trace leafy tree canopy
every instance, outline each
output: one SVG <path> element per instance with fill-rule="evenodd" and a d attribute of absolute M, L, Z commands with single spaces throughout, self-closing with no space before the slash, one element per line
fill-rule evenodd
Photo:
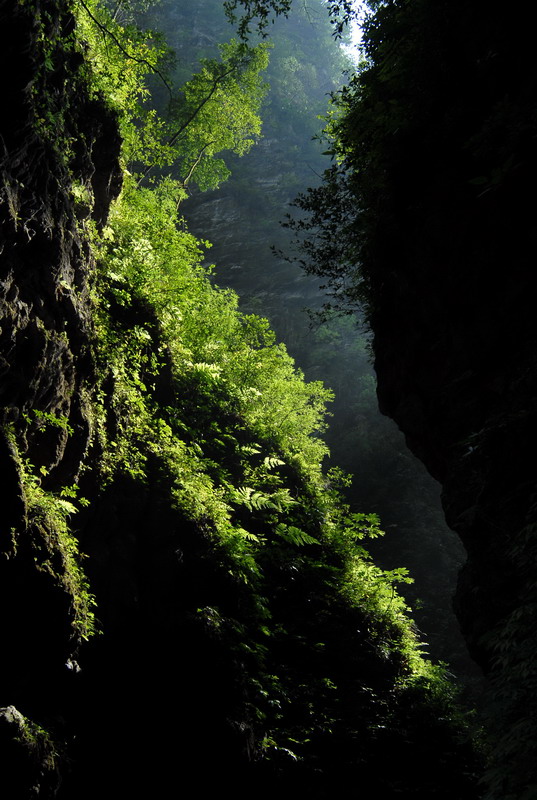
<path fill-rule="evenodd" d="M 122 25 L 116 20 L 120 11 L 133 10 L 120 4 L 115 14 L 89 0 L 80 4 L 79 21 L 80 29 L 91 46 L 89 51 L 90 79 L 96 92 L 103 92 L 119 114 L 124 145 L 123 156 L 130 170 L 139 173 L 142 180 L 156 169 L 162 171 L 174 166 L 174 176 L 183 189 L 193 182 L 203 189 L 214 188 L 229 176 L 229 171 L 219 154 L 226 151 L 242 155 L 247 152 L 261 134 L 261 120 L 258 113 L 267 88 L 259 74 L 268 66 L 268 47 L 264 43 L 250 49 L 244 42 L 233 41 L 219 46 L 220 58 L 202 59 L 199 70 L 182 87 L 174 87 L 169 76 L 169 53 L 161 38 L 151 32 L 143 33 L 132 24 Z M 145 79 L 148 72 L 158 77 L 167 90 L 167 112 L 161 115 L 152 104 L 150 91 Z"/>
<path fill-rule="evenodd" d="M 266 29 L 270 21 L 275 21 L 271 15 L 277 16 L 281 15 L 288 16 L 293 0 L 225 0 L 224 7 L 229 18 L 233 23 L 239 22 L 238 31 L 241 38 L 246 38 L 251 32 L 250 23 L 255 22 L 255 29 L 266 37 Z M 329 16 L 334 25 L 335 36 L 341 36 L 345 27 L 358 14 L 353 0 L 330 0 L 327 4 Z M 237 11 L 239 6 L 243 8 L 242 13 Z M 304 2 L 304 7 L 307 8 L 307 2 Z"/>

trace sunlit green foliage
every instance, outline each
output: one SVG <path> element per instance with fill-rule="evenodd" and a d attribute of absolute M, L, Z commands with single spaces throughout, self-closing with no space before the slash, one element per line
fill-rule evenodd
<path fill-rule="evenodd" d="M 158 165 L 163 166 L 175 165 L 185 186 L 193 180 L 202 190 L 213 188 L 228 177 L 229 173 L 222 159 L 215 159 L 215 155 L 223 151 L 231 151 L 240 156 L 247 152 L 261 133 L 261 121 L 258 112 L 267 87 L 260 81 L 260 72 L 266 68 L 268 63 L 268 53 L 265 45 L 249 48 L 233 39 L 229 44 L 220 45 L 220 59 L 202 59 L 201 68 L 181 89 L 178 97 L 173 100 L 164 133 L 164 141 Z M 141 153 L 134 151 L 133 156 L 147 162 L 143 149 Z"/>
<path fill-rule="evenodd" d="M 142 105 L 149 98 L 149 91 L 145 84 L 145 79 L 148 73 L 158 71 L 165 52 L 164 48 L 158 43 L 154 43 L 154 36 L 150 33 L 144 33 L 132 25 L 124 27 L 119 24 L 105 6 L 93 0 L 84 0 L 74 5 L 77 18 L 78 35 L 86 44 L 84 51 L 89 86 L 96 95 L 106 97 L 106 101 L 118 112 L 122 136 L 128 141 L 133 124 L 138 118 L 147 116 Z"/>
<path fill-rule="evenodd" d="M 88 639 L 96 633 L 97 627 L 94 614 L 95 598 L 91 593 L 88 581 L 82 568 L 79 544 L 71 529 L 71 517 L 77 513 L 80 505 L 84 505 L 84 500 L 78 499 L 77 505 L 72 501 L 77 499 L 76 487 L 67 487 L 58 495 L 44 490 L 41 485 L 41 476 L 37 475 L 31 464 L 25 463 L 21 470 L 25 502 L 27 507 L 27 519 L 34 559 L 38 569 L 47 573 L 68 595 L 72 606 L 74 635 L 76 643 Z M 13 541 L 14 552 L 19 544 L 16 536 Z"/>
<path fill-rule="evenodd" d="M 222 47 L 222 62 L 208 61 L 184 87 L 167 121 L 149 109 L 145 74 L 160 71 L 161 45 L 153 49 L 152 38 L 122 26 L 104 9 L 84 2 L 77 6 L 79 48 L 87 53 L 87 79 L 95 96 L 102 95 L 119 114 L 124 144 L 124 184 L 107 222 L 98 233 L 82 220 L 96 260 L 93 313 L 96 386 L 88 399 L 92 424 L 93 480 L 99 491 L 112 491 L 122 479 L 142 491 L 150 485 L 165 499 L 175 527 L 192 531 L 213 571 L 233 589 L 189 612 L 205 630 L 218 631 L 244 687 L 243 714 L 258 736 L 257 757 L 277 764 L 282 755 L 305 764 L 315 775 L 315 763 L 326 748 L 343 748 L 337 758 L 356 769 L 377 747 L 377 730 L 389 729 L 394 736 L 407 738 L 397 714 L 419 708 L 429 726 L 437 725 L 432 708 L 443 707 L 446 729 L 457 725 L 442 672 L 421 658 L 420 644 L 393 585 L 407 579 L 404 569 L 385 574 L 370 561 L 362 539 L 381 533 L 376 515 L 354 514 L 341 499 L 342 474 L 322 472 L 327 449 L 320 437 L 330 393 L 319 381 L 307 383 L 264 319 L 239 313 L 235 294 L 214 286 L 202 262 L 207 245 L 190 234 L 177 214 L 190 180 L 213 187 L 226 173 L 216 156 L 222 148 L 244 153 L 260 130 L 256 113 L 263 91 L 257 75 L 266 61 L 266 49 L 247 50 L 236 42 Z M 37 525 L 44 519 L 54 555 L 63 559 L 62 581 L 71 581 L 82 639 L 91 633 L 91 594 L 76 557 L 77 545 L 67 526 L 77 501 L 45 492 L 27 470 L 25 497 Z M 178 160 L 176 177 L 148 177 L 155 166 L 171 167 Z M 424 737 L 420 725 L 414 721 L 412 737 Z"/>
<path fill-rule="evenodd" d="M 104 452 L 108 470 L 125 469 L 142 478 L 146 453 L 155 452 L 175 465 L 183 479 L 177 486 L 177 501 L 196 518 L 209 518 L 224 538 L 234 531 L 242 540 L 241 549 L 258 548 L 270 530 L 289 544 L 316 545 L 319 537 L 332 542 L 344 560 L 352 603 L 381 603 L 396 623 L 401 607 L 390 587 L 392 580 L 403 577 L 398 573 L 387 577 L 369 563 L 363 548 L 349 544 L 377 527 L 376 518 L 348 516 L 337 493 L 327 490 L 320 466 L 327 449 L 317 435 L 323 428 L 324 405 L 331 395 L 319 382 L 306 384 L 282 345 L 277 343 L 265 320 L 239 314 L 235 294 L 213 287 L 201 265 L 202 245 L 177 223 L 177 209 L 185 186 L 169 177 L 151 188 L 137 188 L 134 179 L 126 176 L 123 192 L 114 207 L 98 248 L 103 296 L 100 306 L 100 345 L 104 365 L 112 372 L 115 384 L 113 401 L 115 435 Z M 152 385 L 165 358 L 170 359 L 177 385 L 194 390 L 200 421 L 215 403 L 232 413 L 249 450 L 215 420 L 208 430 L 181 419 L 181 408 L 158 408 L 153 398 Z M 215 80 L 206 72 L 191 81 L 184 94 L 196 109 L 210 93 Z M 242 480 L 234 485 L 231 480 L 236 477 L 213 458 L 215 449 L 240 452 Z M 306 493 L 299 499 L 288 492 L 283 475 L 290 470 L 297 475 Z M 243 514 L 261 514 L 261 532 L 246 531 Z M 111 91 L 108 74 L 98 65 L 94 76 L 102 91 Z M 153 311 L 138 324 L 122 324 L 122 318 L 134 317 L 145 307 Z M 240 44 L 224 48 L 224 61 L 242 52 Z M 131 84 L 127 96 L 142 97 L 145 90 Z M 217 126 L 213 136 L 218 137 L 218 116 L 204 122 Z M 110 426 L 103 420 L 101 428 L 105 439 Z M 183 130 L 200 122 L 196 114 Z M 250 76 L 254 83 L 259 67 L 258 61 Z M 309 516 L 309 532 L 300 527 Z"/>
<path fill-rule="evenodd" d="M 321 463 L 327 451 L 317 434 L 323 429 L 324 405 L 331 395 L 318 381 L 307 385 L 264 319 L 238 313 L 236 295 L 213 286 L 201 264 L 203 246 L 177 222 L 177 208 L 183 195 L 184 182 L 166 178 L 151 188 L 136 187 L 134 179 L 126 174 L 123 192 L 114 206 L 98 247 L 103 297 L 99 311 L 100 347 L 104 364 L 114 374 L 116 410 L 115 470 L 126 468 L 142 476 L 145 449 L 167 457 L 182 476 L 180 493 L 185 510 L 190 502 L 216 523 L 216 529 L 244 531 L 234 522 L 235 508 L 265 515 L 271 529 L 289 543 L 316 544 L 318 539 L 293 524 L 293 518 L 308 516 L 315 520 L 312 531 L 332 544 L 344 559 L 348 598 L 356 604 L 378 604 L 396 625 L 403 608 L 390 585 L 405 576 L 399 571 L 387 576 L 370 564 L 362 547 L 350 543 L 378 530 L 375 516 L 350 515 L 337 493 L 321 474 Z M 224 124 L 218 113 L 204 115 L 206 106 L 217 95 L 220 106 L 225 96 L 229 108 L 239 108 L 254 91 L 260 99 L 257 74 L 266 62 L 265 49 L 257 49 L 255 57 L 241 45 L 234 43 L 222 47 L 222 64 L 206 60 L 201 71 L 182 89 L 187 109 L 180 129 L 185 151 L 198 158 L 198 126 L 217 139 Z M 131 57 L 108 41 L 100 28 L 87 32 L 92 18 L 81 29 L 89 44 L 95 86 L 120 105 L 126 118 L 139 113 L 139 100 L 147 95 L 142 80 L 156 54 L 146 58 L 150 39 L 136 34 L 140 55 L 127 72 L 120 65 Z M 177 385 L 193 389 L 201 420 L 204 403 L 232 409 L 239 430 L 248 431 L 245 445 L 217 423 L 203 434 L 198 424 L 181 419 L 181 408 L 159 408 L 153 399 L 152 384 L 164 358 L 169 358 Z M 243 483 L 230 484 L 230 475 L 211 457 L 215 447 L 241 452 Z M 301 479 L 303 497 L 293 497 L 283 482 L 287 465 Z M 225 94 L 227 71 L 234 74 L 243 57 L 248 65 L 230 95 Z M 137 324 L 121 322 L 145 307 L 152 312 Z M 252 143 L 239 137 L 229 143 L 240 151 Z M 139 457 L 137 466 L 127 455 L 129 439 Z M 109 71 L 105 55 L 112 49 L 114 65 Z M 261 539 L 247 538 L 255 550 Z M 166 159 L 174 156 L 171 144 Z"/>
<path fill-rule="evenodd" d="M 168 52 L 158 36 L 152 32 L 144 33 L 131 24 L 121 25 L 115 15 L 94 0 L 80 1 L 77 17 L 80 33 L 88 44 L 87 55 L 89 84 L 97 95 L 104 95 L 119 115 L 124 162 L 140 170 L 143 178 L 156 168 L 174 167 L 174 177 L 179 178 L 184 188 L 190 183 L 196 183 L 202 188 L 214 188 L 230 175 L 222 158 L 214 157 L 225 150 L 242 155 L 251 147 L 261 132 L 261 121 L 258 113 L 266 88 L 259 75 L 268 65 L 267 47 L 263 44 L 253 48 L 234 40 L 220 46 L 220 58 L 201 59 L 199 71 L 180 87 L 173 87 L 167 71 Z M 154 75 L 167 91 L 167 113 L 160 116 L 153 106 L 147 80 L 148 75 Z"/>

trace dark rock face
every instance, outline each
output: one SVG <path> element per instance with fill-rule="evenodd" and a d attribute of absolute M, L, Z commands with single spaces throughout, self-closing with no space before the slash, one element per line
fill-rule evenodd
<path fill-rule="evenodd" d="M 110 201 L 118 193 L 121 181 L 118 162 L 119 140 L 114 117 L 101 105 L 85 96 L 81 79 L 76 77 L 81 57 L 62 48 L 61 43 L 72 29 L 73 19 L 52 3 L 30 10 L 5 2 L 2 9 L 2 67 L 5 74 L 14 74 L 3 115 L 0 207 L 1 217 L 0 313 L 2 321 L 0 340 L 0 399 L 4 422 L 15 421 L 31 409 L 63 416 L 79 433 L 76 452 L 65 453 L 66 431 L 60 431 L 48 442 L 29 441 L 28 454 L 34 464 L 48 468 L 51 481 L 54 470 L 63 470 L 63 477 L 74 479 L 87 443 L 88 424 L 83 407 L 83 382 L 92 382 L 88 295 L 89 251 L 79 232 L 70 193 L 71 180 L 95 193 L 95 218 L 98 224 L 104 221 Z M 40 101 L 62 114 L 62 120 L 49 122 L 58 127 L 56 143 L 39 135 Z M 49 42 L 52 72 L 44 65 L 43 39 Z M 75 141 L 75 153 L 67 153 L 71 141 Z"/>
<path fill-rule="evenodd" d="M 514 323 L 505 322 L 505 326 L 520 327 L 519 315 L 525 313 L 529 328 L 502 353 L 498 340 L 510 327 L 499 326 L 491 313 L 489 336 L 484 335 L 469 362 L 470 343 L 475 341 L 473 309 L 463 315 L 456 303 L 435 320 L 439 327 L 449 319 L 455 341 L 448 344 L 436 327 L 418 328 L 415 317 L 391 320 L 398 335 L 393 338 L 379 327 L 376 344 L 380 407 L 396 420 L 406 435 L 408 444 L 443 485 L 443 503 L 448 524 L 460 535 L 469 557 L 460 574 L 454 606 L 471 653 L 492 680 L 496 707 L 492 717 L 501 741 L 498 758 L 502 763 L 509 748 L 511 724 L 520 725 L 534 712 L 537 643 L 535 639 L 536 575 L 537 472 L 534 455 L 537 427 L 534 311 L 517 303 L 510 307 Z M 408 331 L 413 341 L 412 355 L 401 351 Z M 527 765 L 519 766 L 515 755 L 510 766 L 527 776 Z M 429 283 L 421 298 L 428 303 L 435 284 Z M 530 750 L 533 734 L 531 727 L 522 737 Z M 534 296 L 533 275 L 529 275 L 528 296 Z M 497 368 L 486 370 L 482 365 L 497 360 Z M 429 354 L 436 349 L 434 364 Z M 481 310 L 476 296 L 476 314 Z"/>
<path fill-rule="evenodd" d="M 405 292 L 399 301 L 404 310 L 391 311 L 389 325 L 379 318 L 376 336 L 376 361 L 381 409 L 395 419 L 406 434 L 409 445 L 444 486 L 443 501 L 448 522 L 460 535 L 468 552 L 468 564 L 461 578 L 457 606 L 471 649 L 485 669 L 490 669 L 493 655 L 481 638 L 520 602 L 523 593 L 520 554 L 514 553 L 521 530 L 534 522 L 536 469 L 533 456 L 536 424 L 536 388 L 534 311 L 530 304 L 509 301 L 498 293 L 486 319 L 487 298 L 476 292 L 471 300 L 453 296 L 447 302 L 442 273 L 421 284 L 413 297 Z M 420 309 L 435 306 L 440 295 L 445 303 L 427 320 L 420 319 Z M 529 270 L 524 286 L 528 297 L 536 297 L 532 274 Z M 463 277 L 459 272 L 461 292 L 465 293 Z M 476 318 L 480 315 L 479 335 L 476 331 Z"/>
<path fill-rule="evenodd" d="M 36 567 L 38 541 L 45 548 L 50 532 L 37 521 L 29 522 L 22 487 L 22 458 L 42 472 L 42 486 L 54 491 L 75 482 L 87 450 L 91 425 L 85 398 L 94 381 L 91 339 L 89 276 L 92 266 L 87 246 L 78 228 L 88 210 L 78 209 L 78 220 L 70 190 L 72 180 L 95 193 L 95 222 L 102 225 L 110 202 L 120 189 L 119 140 L 113 115 L 87 94 L 79 70 L 82 58 L 68 46 L 74 20 L 62 3 L 49 2 L 30 4 L 3 2 L 0 8 L 0 62 L 5 81 L 0 144 L 0 427 L 0 467 L 2 486 L 2 515 L 0 521 L 0 627 L 4 645 L 0 668 L 0 689 L 2 752 L 2 789 L 8 797 L 54 796 L 59 784 L 58 767 L 61 756 L 44 730 L 30 720 L 35 717 L 57 731 L 63 727 L 60 698 L 72 676 L 66 666 L 74 651 L 72 597 L 58 578 L 63 568 L 58 554 L 47 569 Z M 55 426 L 39 425 L 48 415 L 63 422 Z M 18 448 L 14 443 L 13 430 L 17 430 Z"/>
<path fill-rule="evenodd" d="M 471 653 L 489 675 L 494 686 L 499 740 L 494 780 L 505 763 L 514 778 L 501 788 L 496 781 L 494 797 L 517 797 L 535 783 L 534 729 L 528 719 L 535 710 L 537 642 L 533 620 L 537 606 L 536 513 L 537 463 L 534 456 L 537 428 L 537 284 L 535 266 L 537 231 L 529 202 L 537 172 L 534 147 L 536 87 L 524 21 L 513 15 L 485 14 L 480 2 L 461 8 L 416 1 L 418 25 L 429 26 L 428 45 L 418 48 L 430 71 L 408 77 L 419 111 L 409 112 L 408 132 L 396 132 L 399 142 L 390 146 L 389 178 L 392 182 L 391 207 L 378 219 L 377 246 L 383 257 L 372 280 L 378 294 L 373 319 L 380 408 L 398 423 L 413 451 L 443 485 L 443 502 L 448 523 L 460 535 L 469 557 L 461 574 L 455 604 Z M 397 98 L 401 88 L 394 83 L 386 92 Z M 446 54 L 454 48 L 461 56 L 454 61 Z"/>
<path fill-rule="evenodd" d="M 2 754 L 2 786 L 9 791 L 9 797 L 16 800 L 37 796 L 44 793 L 48 796 L 50 792 L 54 793 L 58 786 L 59 780 L 53 743 L 49 740 L 44 732 L 30 722 L 13 706 L 0 708 L 0 747 Z"/>

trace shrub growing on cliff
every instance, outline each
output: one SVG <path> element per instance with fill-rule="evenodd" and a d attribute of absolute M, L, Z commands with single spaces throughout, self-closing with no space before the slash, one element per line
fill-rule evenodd
<path fill-rule="evenodd" d="M 42 490 L 40 479 L 33 470 L 31 465 L 26 464 L 23 471 L 23 484 L 28 516 L 28 528 L 32 542 L 34 557 L 38 569 L 48 572 L 70 597 L 75 635 L 76 640 L 86 640 L 95 634 L 97 629 L 94 611 L 96 603 L 83 570 L 79 544 L 71 529 L 71 517 L 78 512 L 77 506 L 69 499 L 70 495 L 76 496 L 76 492 L 65 489 L 61 496 Z"/>

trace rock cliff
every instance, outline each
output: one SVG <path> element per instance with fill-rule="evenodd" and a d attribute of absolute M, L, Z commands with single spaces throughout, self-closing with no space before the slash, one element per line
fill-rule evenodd
<path fill-rule="evenodd" d="M 94 214 L 95 224 L 102 224 L 110 201 L 117 195 L 121 181 L 118 162 L 119 140 L 114 116 L 99 102 L 90 98 L 81 75 L 82 57 L 64 45 L 74 29 L 74 19 L 64 6 L 48 2 L 31 4 L 3 2 L 0 9 L 0 64 L 6 77 L 1 138 L 0 239 L 0 366 L 2 517 L 0 523 L 0 600 L 4 649 L 1 661 L 2 708 L 2 772 L 9 797 L 29 797 L 39 790 L 54 793 L 60 781 L 56 746 L 44 729 L 28 718 L 35 715 L 62 731 L 62 696 L 68 687 L 80 638 L 75 632 L 80 584 L 68 551 L 58 544 L 57 533 L 31 503 L 40 489 L 35 482 L 24 490 L 28 461 L 41 473 L 43 487 L 54 491 L 76 482 L 89 445 L 91 423 L 86 397 L 94 382 L 89 303 L 89 274 L 93 265 L 87 241 L 80 233 L 78 223 L 89 211 L 75 203 L 67 173 L 67 152 L 74 181 L 97 198 Z M 19 447 L 15 446 L 14 429 L 18 431 Z"/>
<path fill-rule="evenodd" d="M 0 623 L 4 649 L 0 663 L 0 748 L 2 792 L 16 799 L 179 794 L 194 784 L 201 797 L 227 789 L 238 797 L 306 794 L 320 800 L 343 792 L 356 780 L 386 796 L 474 800 L 476 759 L 466 724 L 440 671 L 422 660 L 417 638 L 393 587 L 398 575 L 385 575 L 371 563 L 358 541 L 377 524 L 363 515 L 351 515 L 337 491 L 336 480 L 320 471 L 325 448 L 315 435 L 322 413 L 323 387 L 306 384 L 262 321 L 237 316 L 233 296 L 215 291 L 200 268 L 198 247 L 176 224 L 148 190 L 116 214 L 115 225 L 99 238 L 122 184 L 118 120 L 92 82 L 86 56 L 91 44 L 77 40 L 72 9 L 94 20 L 91 9 L 61 1 L 5 2 L 0 10 L 1 64 L 8 81 L 2 121 L 0 313 L 2 519 L 0 531 Z M 95 251 L 114 268 L 94 264 Z"/>
<path fill-rule="evenodd" d="M 373 159 L 379 157 L 366 179 L 377 193 L 369 237 L 375 360 L 380 408 L 402 428 L 410 447 L 443 486 L 443 503 L 448 523 L 460 536 L 469 556 L 459 580 L 455 606 L 472 655 L 489 675 L 492 686 L 492 723 L 498 737 L 491 769 L 494 797 L 534 797 L 537 791 L 533 752 L 537 655 L 534 620 L 536 605 L 536 527 L 537 337 L 535 252 L 537 231 L 530 201 L 537 168 L 534 149 L 536 85 L 527 30 L 520 14 L 488 13 L 483 3 L 453 4 L 414 2 L 385 20 L 401 38 L 372 39 L 379 62 L 365 79 L 384 116 Z M 379 70 L 388 70 L 397 61 L 397 68 L 384 83 L 374 83 Z M 419 42 L 411 30 L 421 31 Z"/>

